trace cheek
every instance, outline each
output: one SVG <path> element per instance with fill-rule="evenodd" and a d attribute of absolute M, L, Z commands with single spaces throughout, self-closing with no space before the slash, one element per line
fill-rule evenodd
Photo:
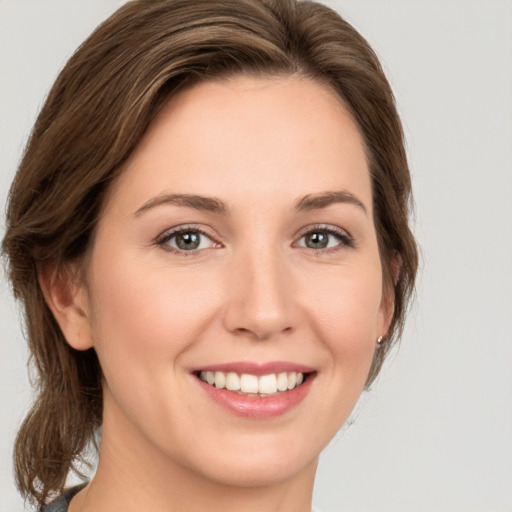
<path fill-rule="evenodd" d="M 93 310 L 93 340 L 107 379 L 111 368 L 114 372 L 123 365 L 133 376 L 139 372 L 147 375 L 160 371 L 167 371 L 170 364 L 195 341 L 199 338 L 205 326 L 213 316 L 214 294 L 195 273 L 185 269 L 171 274 L 166 266 L 142 265 L 133 258 L 117 259 L 115 265 L 109 263 L 108 258 L 102 258 L 101 263 L 95 266 L 92 282 Z"/>
<path fill-rule="evenodd" d="M 309 301 L 312 324 L 317 333 L 317 337 L 323 340 L 330 353 L 330 357 L 335 365 L 342 365 L 345 372 L 361 374 L 365 378 L 374 353 L 375 342 L 382 329 L 383 317 L 381 305 L 382 299 L 382 283 L 379 264 L 348 266 L 334 269 L 329 273 L 324 273 L 315 280 L 315 287 Z"/>

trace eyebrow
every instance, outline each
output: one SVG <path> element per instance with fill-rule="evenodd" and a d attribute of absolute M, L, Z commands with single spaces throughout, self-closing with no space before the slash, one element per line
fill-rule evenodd
<path fill-rule="evenodd" d="M 340 190 L 336 191 L 330 191 L 313 194 L 308 194 L 297 202 L 295 207 L 297 211 L 307 211 L 325 208 L 333 204 L 340 203 L 346 203 L 354 205 L 363 210 L 366 215 L 368 215 L 367 209 L 363 202 L 350 192 L 346 190 Z"/>
<path fill-rule="evenodd" d="M 223 201 L 217 198 L 190 194 L 163 194 L 151 199 L 142 205 L 133 215 L 138 216 L 146 211 L 162 205 L 169 205 L 182 206 L 204 211 L 225 215 L 229 214 L 229 208 Z M 353 194 L 346 190 L 339 190 L 337 191 L 330 191 L 312 194 L 309 194 L 298 200 L 295 205 L 295 210 L 300 211 L 308 211 L 326 208 L 332 204 L 343 203 L 355 205 L 359 208 L 366 214 L 368 213 L 364 203 Z"/>
<path fill-rule="evenodd" d="M 226 204 L 219 199 L 197 195 L 185 194 L 164 194 L 149 200 L 135 212 L 135 216 L 138 216 L 144 212 L 157 206 L 171 204 L 169 205 L 183 206 L 200 210 L 226 215 L 229 210 Z"/>

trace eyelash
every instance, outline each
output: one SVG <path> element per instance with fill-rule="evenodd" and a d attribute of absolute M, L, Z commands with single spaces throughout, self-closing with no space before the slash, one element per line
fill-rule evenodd
<path fill-rule="evenodd" d="M 208 238 L 215 244 L 219 244 L 212 235 L 208 233 L 204 230 L 195 226 L 181 226 L 166 232 L 159 236 L 156 240 L 156 245 L 160 246 L 166 250 L 180 255 L 187 256 L 191 256 L 197 253 L 198 250 L 205 250 L 203 249 L 197 249 L 188 251 L 175 248 L 168 245 L 169 241 L 181 234 L 186 233 L 197 233 Z"/>
<path fill-rule="evenodd" d="M 302 232 L 298 240 L 301 240 L 308 235 L 316 233 L 323 233 L 334 237 L 340 243 L 334 247 L 319 249 L 315 249 L 300 245 L 300 247 L 313 251 L 317 255 L 323 255 L 349 248 L 355 248 L 355 241 L 346 231 L 332 226 L 320 225 L 315 225 L 309 227 L 306 231 Z M 194 226 L 182 226 L 166 232 L 159 236 L 156 240 L 156 245 L 160 246 L 166 250 L 185 256 L 191 256 L 204 249 L 194 249 L 189 251 L 175 248 L 168 245 L 169 241 L 181 234 L 186 233 L 197 233 L 208 238 L 215 244 L 221 244 L 213 236 L 201 228 Z M 297 241 L 292 245 L 297 246 Z"/>
<path fill-rule="evenodd" d="M 339 251 L 341 250 L 355 248 L 355 241 L 351 235 L 343 229 L 328 225 L 314 225 L 309 227 L 300 235 L 299 240 L 300 240 L 306 236 L 316 233 L 323 233 L 334 237 L 339 243 L 339 244 L 334 247 L 321 249 L 316 249 L 300 246 L 315 252 L 315 254 L 321 256 L 331 254 L 329 253 Z"/>

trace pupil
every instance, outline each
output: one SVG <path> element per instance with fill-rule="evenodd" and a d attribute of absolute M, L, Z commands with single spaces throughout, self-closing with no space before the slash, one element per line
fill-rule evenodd
<path fill-rule="evenodd" d="M 181 249 L 185 250 L 189 250 L 196 249 L 200 244 L 200 238 L 198 234 L 194 232 L 185 232 L 178 235 L 176 240 L 177 246 Z"/>
<path fill-rule="evenodd" d="M 320 232 L 316 232 L 311 234 L 306 237 L 306 244 L 308 247 L 318 249 L 327 247 L 328 243 L 328 235 Z"/>

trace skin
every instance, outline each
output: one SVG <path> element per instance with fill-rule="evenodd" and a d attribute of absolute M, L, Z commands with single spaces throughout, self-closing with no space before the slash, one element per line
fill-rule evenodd
<path fill-rule="evenodd" d="M 364 387 L 378 338 L 388 330 L 391 308 L 383 293 L 382 272 L 372 214 L 371 184 L 362 140 L 355 123 L 335 94 L 324 86 L 297 76 L 261 78 L 238 76 L 225 81 L 204 83 L 179 93 L 162 110 L 134 152 L 107 199 L 88 261 L 86 284 L 76 285 L 65 279 L 42 280 L 46 297 L 70 345 L 79 350 L 95 347 L 104 373 L 104 422 L 100 459 L 95 479 L 72 500 L 70 512 L 120 510 L 184 511 L 207 510 L 309 511 L 318 456 L 349 415 Z M 287 413 L 267 420 L 236 416 L 211 400 L 199 385 L 192 368 L 234 361 L 287 361 L 311 366 L 318 372 L 305 399 Z M 227 212 L 220 213 L 162 201 L 164 194 L 190 194 L 217 198 L 226 204 Z M 162 235 L 179 226 L 205 231 L 199 248 L 188 252 L 176 248 L 176 237 L 161 243 Z M 296 210 L 300 199 L 330 191 L 347 191 L 356 201 L 334 201 L 324 207 Z M 328 238 L 328 248 L 312 249 L 305 233 L 313 231 Z M 346 242 L 324 231 L 332 228 L 340 230 Z"/>

